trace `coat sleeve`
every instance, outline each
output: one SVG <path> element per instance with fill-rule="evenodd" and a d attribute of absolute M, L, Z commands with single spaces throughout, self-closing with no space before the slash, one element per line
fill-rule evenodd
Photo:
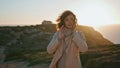
<path fill-rule="evenodd" d="M 80 52 L 85 52 L 89 49 L 88 48 L 85 37 L 83 33 L 78 31 L 75 31 L 73 34 L 73 40 L 77 46 L 79 48 Z"/>
<path fill-rule="evenodd" d="M 50 42 L 47 47 L 47 51 L 50 55 L 51 54 L 55 52 L 57 48 L 59 43 L 58 36 L 58 32 L 56 32 L 53 36 L 51 41 Z"/>

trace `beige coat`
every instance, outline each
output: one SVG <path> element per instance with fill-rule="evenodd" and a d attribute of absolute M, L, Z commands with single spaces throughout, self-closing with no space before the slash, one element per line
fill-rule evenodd
<path fill-rule="evenodd" d="M 79 32 L 75 30 L 73 34 L 72 42 L 71 45 L 69 45 L 65 51 L 64 50 L 64 46 L 60 44 L 64 43 L 63 42 L 59 42 L 62 40 L 58 40 L 58 36 L 59 32 L 58 30 L 54 35 L 47 48 L 47 52 L 50 54 L 53 54 L 54 52 L 54 56 L 52 61 L 49 67 L 50 68 L 57 68 L 57 63 L 62 56 L 63 54 L 63 52 L 66 52 L 66 55 L 67 59 L 66 57 L 65 61 L 66 59 L 64 68 L 82 68 L 81 61 L 80 62 L 79 52 L 84 52 L 88 50 L 88 49 L 84 35 L 82 32 Z M 70 40 L 66 38 L 66 41 Z M 59 67 L 62 68 L 63 68 L 63 66 Z"/>

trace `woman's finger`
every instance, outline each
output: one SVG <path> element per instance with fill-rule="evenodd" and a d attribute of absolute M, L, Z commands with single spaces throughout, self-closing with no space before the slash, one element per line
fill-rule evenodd
<path fill-rule="evenodd" d="M 64 26 L 62 26 L 59 31 L 60 31 L 60 36 L 62 34 L 63 30 L 62 31 L 63 27 Z"/>
<path fill-rule="evenodd" d="M 62 27 L 61 25 L 61 28 L 59 30 L 60 34 L 62 31 L 63 25 Z"/>
<path fill-rule="evenodd" d="M 62 25 L 63 26 L 59 29 L 62 30 L 64 26 Z"/>
<path fill-rule="evenodd" d="M 63 27 L 62 32 L 62 34 L 65 34 L 65 27 Z"/>

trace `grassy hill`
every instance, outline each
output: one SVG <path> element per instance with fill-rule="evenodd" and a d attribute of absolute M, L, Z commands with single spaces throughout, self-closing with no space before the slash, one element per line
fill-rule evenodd
<path fill-rule="evenodd" d="M 120 49 L 120 44 L 113 44 L 115 45 L 104 46 L 100 46 L 96 48 L 93 48 L 89 49 L 89 51 L 85 53 L 81 54 L 81 57 L 83 64 L 84 67 L 82 68 L 119 68 L 120 66 L 119 67 L 120 63 L 120 53 L 119 55 L 120 52 L 119 47 Z"/>
<path fill-rule="evenodd" d="M 54 24 L 50 24 L 48 25 L 40 25 L 22 26 L 13 26 L 9 27 L 9 26 L 0 27 L 0 47 L 4 47 L 5 49 L 4 53 L 6 57 L 3 63 L 6 63 L 10 61 L 14 61 L 19 62 L 24 61 L 28 62 L 28 65 L 26 66 L 45 65 L 46 67 L 46 68 L 48 67 L 52 59 L 53 55 L 49 55 L 46 51 L 46 48 L 51 39 L 53 35 L 56 31 L 56 25 Z M 99 32 L 95 31 L 92 27 L 80 25 L 80 26 L 77 27 L 78 30 L 83 31 L 86 37 L 86 40 L 89 47 L 89 51 L 85 53 L 81 53 L 81 60 L 84 67 L 85 68 L 100 68 L 102 66 L 103 68 L 107 68 L 106 66 L 113 68 L 113 67 L 115 64 L 116 68 L 120 66 L 117 66 L 120 64 L 120 60 L 119 56 L 120 50 L 119 51 L 120 46 L 119 44 L 117 45 L 114 44 L 110 41 L 104 38 Z M 111 66 L 108 65 L 112 63 L 113 65 L 109 65 Z"/>

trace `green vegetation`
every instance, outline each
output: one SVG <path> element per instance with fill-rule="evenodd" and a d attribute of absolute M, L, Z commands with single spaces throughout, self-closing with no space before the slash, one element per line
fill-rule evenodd
<path fill-rule="evenodd" d="M 89 49 L 89 51 L 87 53 L 81 54 L 81 60 L 83 63 L 84 68 L 102 68 L 100 67 L 105 68 L 119 68 L 120 66 L 119 67 L 120 61 L 120 49 L 119 51 L 120 47 L 120 44 L 115 44 L 117 45 L 111 45 L 101 46 L 97 48 L 93 49 Z"/>
<path fill-rule="evenodd" d="M 53 55 L 51 55 L 46 52 L 46 48 L 52 37 L 54 33 L 55 31 L 56 33 L 55 27 L 56 29 L 55 25 L 51 25 L 53 24 L 49 25 L 45 25 L 27 26 L 23 26 L 5 27 L 0 27 L 0 47 L 5 47 L 5 49 L 4 54 L 6 55 L 5 62 L 12 61 L 16 60 L 15 61 L 17 62 L 22 61 L 27 61 L 29 63 L 28 66 L 33 66 L 38 64 L 42 65 L 43 64 L 49 65 L 53 57 Z M 83 68 L 115 68 L 119 68 L 120 60 L 120 44 L 114 44 L 108 40 L 104 38 L 103 37 L 100 33 L 95 31 L 93 28 L 86 26 L 80 26 L 79 29 L 84 32 L 86 37 L 87 43 L 89 47 L 89 51 L 85 53 L 80 53 L 81 60 L 82 62 Z"/>

